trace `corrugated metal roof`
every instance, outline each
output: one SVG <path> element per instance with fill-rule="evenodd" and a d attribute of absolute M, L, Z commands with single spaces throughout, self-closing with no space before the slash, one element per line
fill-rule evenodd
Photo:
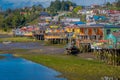
<path fill-rule="evenodd" d="M 120 28 L 120 25 L 106 25 L 103 27 L 108 28 Z"/>

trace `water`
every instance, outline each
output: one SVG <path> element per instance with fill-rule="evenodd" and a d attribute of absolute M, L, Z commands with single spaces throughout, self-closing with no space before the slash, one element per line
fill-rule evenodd
<path fill-rule="evenodd" d="M 15 57 L 11 54 L 0 54 L 1 56 L 5 56 L 6 58 L 0 60 L 0 80 L 67 80 L 64 78 L 59 78 L 55 77 L 60 75 L 60 73 L 53 70 L 42 65 L 26 60 L 22 58 L 17 58 Z"/>

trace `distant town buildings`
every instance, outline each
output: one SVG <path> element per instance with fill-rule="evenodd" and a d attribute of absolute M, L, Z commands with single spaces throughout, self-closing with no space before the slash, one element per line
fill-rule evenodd
<path fill-rule="evenodd" d="M 19 29 L 14 30 L 14 35 L 19 36 L 33 36 L 37 38 L 35 39 L 43 40 L 54 43 L 65 43 L 69 42 L 69 39 L 72 39 L 76 41 L 79 47 L 80 42 L 81 43 L 90 43 L 90 44 L 98 42 L 103 44 L 105 41 L 108 45 L 109 44 L 111 43 L 115 45 L 120 44 L 120 35 L 119 37 L 120 29 L 120 11 L 112 10 L 108 10 L 96 8 L 97 7 L 99 7 L 99 5 L 94 5 L 88 8 L 89 9 L 78 10 L 77 15 L 86 15 L 85 18 L 86 21 L 84 22 L 81 21 L 83 20 L 79 17 L 74 17 L 68 16 L 64 16 L 74 9 L 73 8 L 71 5 L 69 12 L 64 12 L 60 13 L 59 11 L 59 14 L 55 16 L 51 16 L 49 13 L 45 12 L 41 12 L 39 18 L 40 22 L 35 26 L 26 26 Z M 22 12 L 19 14 L 27 14 L 23 12 Z M 61 17 L 62 15 L 62 19 Z"/>

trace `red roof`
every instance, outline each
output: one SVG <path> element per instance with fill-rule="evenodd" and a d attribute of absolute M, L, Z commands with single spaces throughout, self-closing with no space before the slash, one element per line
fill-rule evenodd
<path fill-rule="evenodd" d="M 99 40 L 99 42 L 108 42 L 108 40 Z"/>
<path fill-rule="evenodd" d="M 116 37 L 120 37 L 120 31 L 118 32 L 113 32 L 112 34 Z"/>
<path fill-rule="evenodd" d="M 120 15 L 120 11 L 116 10 L 109 10 L 107 11 L 111 14 L 115 14 L 119 13 Z"/>

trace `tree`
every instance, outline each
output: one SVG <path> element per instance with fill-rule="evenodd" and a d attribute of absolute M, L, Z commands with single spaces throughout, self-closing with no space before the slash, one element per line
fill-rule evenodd
<path fill-rule="evenodd" d="M 119 8 L 120 8 L 120 0 L 117 0 L 116 7 Z"/>
<path fill-rule="evenodd" d="M 12 11 L 9 7 L 6 11 L 6 13 L 10 14 Z"/>
<path fill-rule="evenodd" d="M 18 21 L 17 16 L 13 16 L 12 24 L 13 28 L 16 28 L 17 24 L 17 19 Z"/>
<path fill-rule="evenodd" d="M 4 17 L 1 13 L 0 15 L 0 28 L 2 28 L 4 19 Z"/>
<path fill-rule="evenodd" d="M 65 2 L 66 1 L 62 0 L 61 5 L 61 11 L 64 11 L 65 9 Z"/>
<path fill-rule="evenodd" d="M 57 10 L 59 11 L 61 8 L 61 4 L 60 0 L 56 0 L 54 6 L 56 9 Z"/>
<path fill-rule="evenodd" d="M 61 9 L 61 4 L 60 0 L 55 0 L 57 1 L 51 2 L 50 8 L 53 8 L 58 11 Z"/>
<path fill-rule="evenodd" d="M 61 0 L 63 1 L 57 0 L 56 1 L 52 1 L 49 8 L 48 9 L 52 9 L 54 12 L 59 11 L 69 11 L 70 6 L 76 6 L 76 4 L 71 2 L 71 1 L 66 0 L 68 1 Z M 48 10 L 48 11 L 49 11 L 50 10 Z"/>
<path fill-rule="evenodd" d="M 108 7 L 112 6 L 110 2 L 107 2 L 106 5 Z"/>
<path fill-rule="evenodd" d="M 80 10 L 82 10 L 82 7 L 81 6 L 77 6 L 76 9 L 75 7 L 73 11 L 76 13 Z"/>

